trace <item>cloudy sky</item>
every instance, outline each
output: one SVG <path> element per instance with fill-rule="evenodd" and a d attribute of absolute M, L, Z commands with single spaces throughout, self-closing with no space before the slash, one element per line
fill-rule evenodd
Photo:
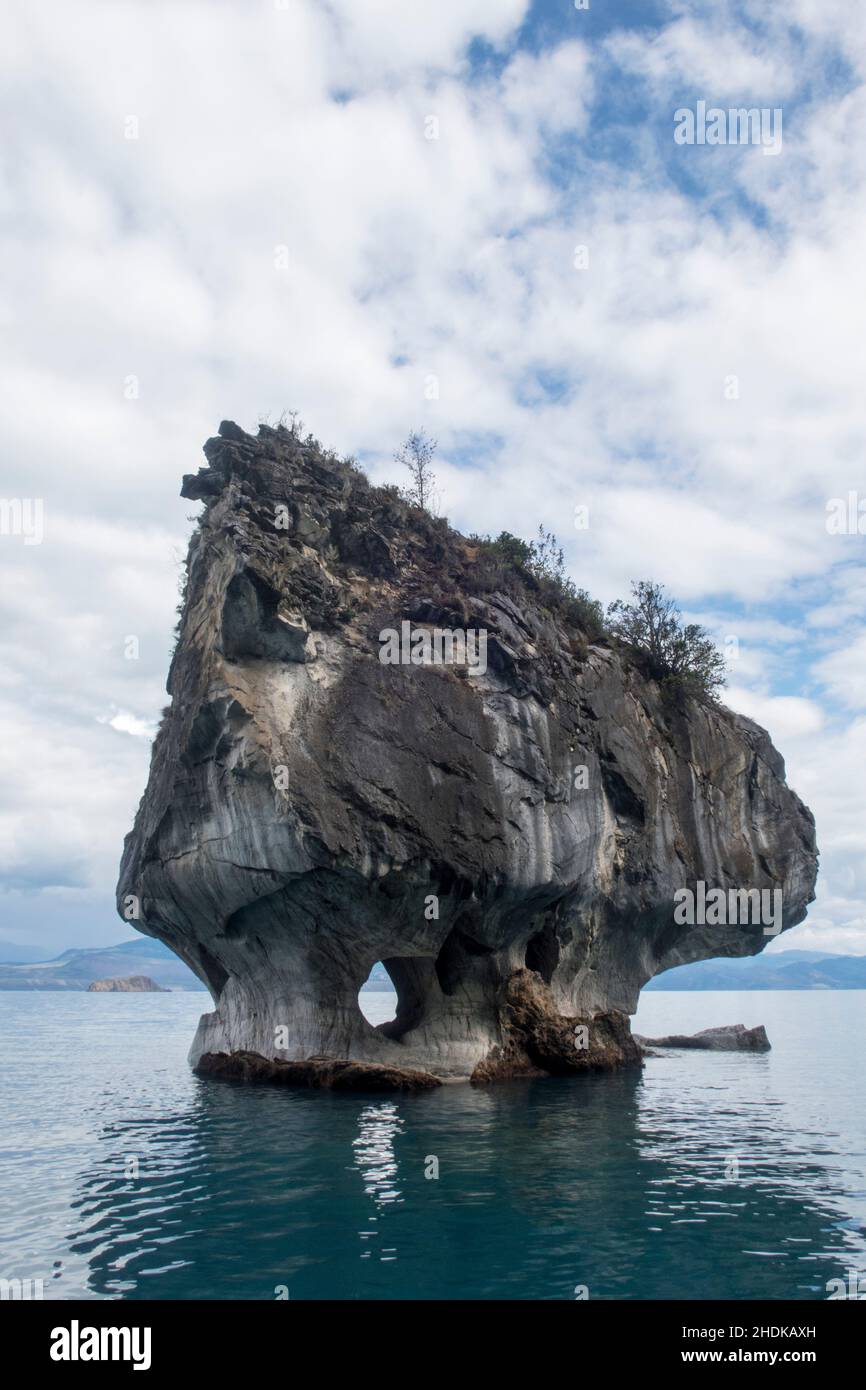
<path fill-rule="evenodd" d="M 178 498 L 181 475 L 199 466 L 201 445 L 225 416 L 249 428 L 294 408 L 324 444 L 357 456 L 378 482 L 396 477 L 391 452 L 412 427 L 438 437 L 443 510 L 461 530 L 532 535 L 540 522 L 561 536 L 575 580 L 607 603 L 639 576 L 659 579 L 732 653 L 728 703 L 764 723 L 788 761 L 789 779 L 816 813 L 823 862 L 818 897 L 807 922 L 775 946 L 866 952 L 866 537 L 828 530 L 828 502 L 866 495 L 864 282 L 866 9 L 847 0 L 592 0 L 582 9 L 571 0 L 50 0 L 4 5 L 0 37 L 3 98 L 0 496 L 44 506 L 42 544 L 31 544 L 10 510 L 0 536 L 0 938 L 55 949 L 127 939 L 112 905 L 119 851 L 146 780 L 151 734 L 160 712 L 192 505 Z M 783 145 L 677 144 L 675 111 L 766 107 Z M 575 507 L 589 507 L 589 528 L 575 529 Z"/>

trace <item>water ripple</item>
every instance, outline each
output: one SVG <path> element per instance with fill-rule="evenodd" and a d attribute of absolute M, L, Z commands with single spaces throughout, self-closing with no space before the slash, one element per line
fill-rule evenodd
<path fill-rule="evenodd" d="M 760 1017 L 769 1027 L 775 1050 L 765 1057 L 674 1053 L 650 1061 L 642 1075 L 522 1083 L 494 1088 L 447 1087 L 433 1094 L 391 1100 L 237 1087 L 194 1079 L 184 1060 L 201 997 L 5 995 L 2 1007 L 9 1062 L 2 1080 L 7 1127 L 0 1141 L 0 1271 L 5 1277 L 44 1278 L 46 1297 L 181 1298 L 572 1298 L 584 1287 L 600 1298 L 824 1298 L 828 1279 L 866 1270 L 866 1138 L 861 1075 L 853 1049 L 843 1044 L 862 1016 L 863 995 L 804 995 L 786 1018 L 779 996 L 760 996 Z M 648 1032 L 684 1030 L 739 1018 L 737 997 L 650 995 Z"/>

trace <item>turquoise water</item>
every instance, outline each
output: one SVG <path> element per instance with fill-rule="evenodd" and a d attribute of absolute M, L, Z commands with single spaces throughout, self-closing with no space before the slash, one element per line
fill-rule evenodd
<path fill-rule="evenodd" d="M 641 1003 L 638 1032 L 689 1031 L 720 1022 L 766 1023 L 775 1050 L 766 1056 L 676 1053 L 649 1060 L 642 1075 L 522 1082 L 486 1089 L 452 1085 L 429 1095 L 396 1099 L 235 1087 L 192 1077 L 185 1060 L 202 995 L 1 994 L 3 1136 L 0 1151 L 0 1277 L 43 1279 L 45 1298 L 353 1298 L 570 1299 L 584 1286 L 590 1298 L 827 1298 L 827 1279 L 866 1272 L 866 1118 L 862 1037 L 866 993 L 650 994 Z M 367 1004 L 388 1017 L 389 995 L 367 996 Z"/>

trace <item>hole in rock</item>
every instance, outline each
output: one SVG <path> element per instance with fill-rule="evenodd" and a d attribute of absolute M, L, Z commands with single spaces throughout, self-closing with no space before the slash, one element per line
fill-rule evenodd
<path fill-rule="evenodd" d="M 370 978 L 377 987 L 372 989 L 364 988 L 359 992 L 359 1005 L 365 1018 L 392 1040 L 399 1041 L 408 1033 L 420 1025 L 428 1008 L 431 992 L 439 993 L 433 957 L 413 957 L 388 957 L 373 967 Z M 390 990 L 382 987 L 390 984 Z"/>
<path fill-rule="evenodd" d="M 549 923 L 530 938 L 527 944 L 525 958 L 526 968 L 540 975 L 546 984 L 550 984 L 555 969 L 559 961 L 560 949 L 553 924 Z"/>
<path fill-rule="evenodd" d="M 359 991 L 358 1002 L 360 1010 L 366 1020 L 374 1026 L 395 1021 L 397 1010 L 397 993 L 392 979 L 382 962 L 377 962 L 372 968 L 367 979 Z"/>
<path fill-rule="evenodd" d="M 617 816 L 634 822 L 639 825 L 645 825 L 646 809 L 643 801 L 635 789 L 628 783 L 623 775 L 608 762 L 602 761 L 601 766 L 602 780 L 609 800 Z"/>
<path fill-rule="evenodd" d="M 473 973 L 473 963 L 487 959 L 493 954 L 493 949 L 479 942 L 458 927 L 454 927 L 446 938 L 435 961 L 435 970 L 441 990 L 445 995 L 452 995 L 460 988 L 465 979 Z"/>
<path fill-rule="evenodd" d="M 305 646 L 309 629 L 301 614 L 296 614 L 291 618 L 281 611 L 279 593 L 257 574 L 249 570 L 234 576 L 227 588 L 222 615 L 222 644 L 224 654 L 229 661 L 247 661 L 253 659 L 299 662 L 305 661 Z"/>

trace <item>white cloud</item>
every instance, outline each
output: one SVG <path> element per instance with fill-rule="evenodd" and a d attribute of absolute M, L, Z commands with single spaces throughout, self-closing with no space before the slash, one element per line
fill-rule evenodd
<path fill-rule="evenodd" d="M 850 641 L 817 663 L 814 674 L 828 689 L 832 696 L 849 709 L 866 709 L 866 633 L 858 632 Z"/>
<path fill-rule="evenodd" d="M 368 81 L 386 73 L 404 80 L 417 68 L 451 67 L 472 37 L 482 37 L 494 45 L 502 44 L 521 23 L 529 7 L 529 0 L 423 0 L 414 6 L 408 24 L 405 0 L 352 0 L 352 4 L 341 4 L 336 0 L 326 1 L 325 8 L 333 18 L 339 42 L 339 55 L 347 64 L 346 75 L 359 74 Z"/>
<path fill-rule="evenodd" d="M 138 737 L 152 738 L 156 731 L 157 724 L 153 721 L 143 720 L 125 711 L 120 711 L 111 718 L 105 718 L 97 721 L 107 723 L 116 731 Z"/>
<path fill-rule="evenodd" d="M 866 797 L 850 774 L 835 706 L 861 704 L 863 555 L 825 529 L 826 500 L 861 484 L 864 432 L 861 227 L 866 210 L 866 175 L 856 159 L 865 89 L 831 90 L 833 26 L 801 4 L 759 14 L 764 36 L 682 4 L 671 26 L 633 29 L 593 48 L 584 28 L 539 51 L 509 47 L 529 8 L 525 0 L 446 0 L 414 6 L 411 24 L 399 0 L 352 0 L 351 5 L 106 5 L 87 0 L 73 7 L 6 6 L 0 51 L 11 135 L 0 168 L 0 198 L 10 213 L 2 247 L 8 284 L 0 378 L 7 494 L 45 498 L 46 538 L 38 548 L 0 539 L 0 598 L 7 613 L 0 677 L 9 737 L 40 752 L 15 764 L 13 795 L 0 836 L 8 866 L 29 882 L 45 857 L 42 817 L 50 816 L 58 868 L 104 892 L 146 772 L 146 733 L 160 716 L 189 506 L 177 497 L 181 475 L 198 467 L 201 443 L 225 415 L 253 428 L 259 416 L 295 406 L 328 445 L 368 456 L 375 477 L 394 476 L 390 453 L 408 429 L 423 425 L 440 439 L 445 513 L 466 530 L 533 532 L 540 521 L 560 533 L 577 580 L 607 602 L 650 574 L 701 613 L 743 613 L 737 699 L 775 733 L 820 810 L 819 838 L 831 843 L 834 884 L 859 848 Z M 648 114 L 669 119 L 684 84 L 726 97 L 760 91 L 792 102 L 780 158 L 687 149 L 679 186 L 649 122 L 624 132 L 621 161 L 603 140 L 616 67 L 647 78 Z M 828 698 L 772 684 L 790 675 L 792 658 L 811 659 Z M 29 773 L 67 743 L 50 798 L 23 792 Z M 499 50 L 499 62 L 473 75 L 466 50 L 474 36 Z M 854 920 L 852 887 L 826 909 L 837 924 Z M 590 505 L 590 530 L 574 531 L 574 505 Z M 839 37 L 851 62 L 862 20 Z M 124 659 L 126 636 L 139 637 L 140 659 Z M 575 246 L 588 247 L 589 268 L 576 269 Z M 124 138 L 128 116 L 138 119 L 138 139 Z"/>
<path fill-rule="evenodd" d="M 791 90 L 796 79 L 787 55 L 779 51 L 778 42 L 756 39 L 755 35 L 731 31 L 722 15 L 711 19 L 691 17 L 677 19 L 649 39 L 640 32 L 620 31 L 608 43 L 608 49 L 618 62 L 659 84 L 669 85 L 672 79 L 683 86 L 684 92 L 704 91 L 712 104 L 739 98 L 749 99 L 748 104 L 768 105 Z"/>
<path fill-rule="evenodd" d="M 823 712 L 815 702 L 800 697 L 760 695 L 734 685 L 725 690 L 724 701 L 731 708 L 745 715 L 767 729 L 776 744 L 783 747 L 789 739 L 819 732 L 824 724 Z"/>

